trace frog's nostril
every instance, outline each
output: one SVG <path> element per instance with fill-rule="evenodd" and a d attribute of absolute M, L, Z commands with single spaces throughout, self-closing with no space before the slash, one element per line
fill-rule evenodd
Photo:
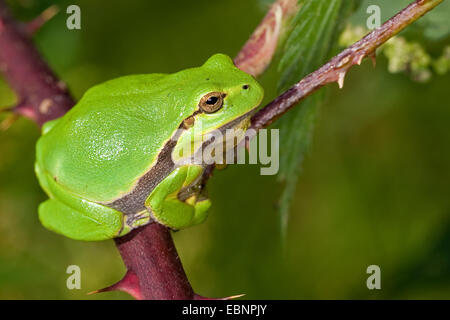
<path fill-rule="evenodd" d="M 246 84 L 245 86 L 244 84 L 242 88 L 245 90 L 249 89 L 250 86 Z"/>

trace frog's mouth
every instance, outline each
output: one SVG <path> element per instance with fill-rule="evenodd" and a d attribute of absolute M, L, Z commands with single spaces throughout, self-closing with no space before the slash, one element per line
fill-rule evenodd
<path fill-rule="evenodd" d="M 227 129 L 228 130 L 232 129 L 237 130 L 241 130 L 246 131 L 250 125 L 250 121 L 251 117 L 255 114 L 257 110 L 257 105 L 256 107 L 247 112 L 233 120 L 222 126 L 214 130 L 218 130 L 223 134 L 225 134 Z"/>
<path fill-rule="evenodd" d="M 196 153 L 195 157 L 204 156 L 199 154 L 206 148 L 217 150 L 222 153 L 222 164 L 227 164 L 230 157 L 229 153 L 233 152 L 232 157 L 234 160 L 237 155 L 236 149 L 246 137 L 247 130 L 250 125 L 250 119 L 256 111 L 256 108 L 255 108 L 217 129 L 211 131 L 204 134 L 204 139 L 201 147 Z M 211 156 L 216 157 L 215 152 Z"/>

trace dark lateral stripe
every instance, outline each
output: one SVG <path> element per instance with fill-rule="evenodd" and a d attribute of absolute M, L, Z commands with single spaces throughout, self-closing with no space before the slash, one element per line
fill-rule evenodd
<path fill-rule="evenodd" d="M 143 210 L 145 210 L 145 201 L 155 187 L 166 177 L 173 171 L 175 166 L 172 160 L 171 154 L 177 142 L 178 137 L 176 137 L 171 139 L 166 143 L 158 156 L 156 164 L 145 174 L 140 178 L 135 188 L 131 192 L 119 199 L 104 205 L 117 210 L 126 214 L 134 214 Z"/>

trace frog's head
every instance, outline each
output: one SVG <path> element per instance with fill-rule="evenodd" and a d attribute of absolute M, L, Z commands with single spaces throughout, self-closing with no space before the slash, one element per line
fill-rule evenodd
<path fill-rule="evenodd" d="M 195 103 L 195 110 L 193 114 L 184 121 L 184 125 L 185 131 L 180 138 L 178 147 L 188 144 L 194 140 L 197 142 L 212 132 L 217 132 L 219 129 L 225 136 L 225 130 L 232 129 L 241 129 L 240 132 L 245 132 L 250 123 L 250 118 L 263 99 L 263 89 L 259 83 L 250 75 L 240 70 L 234 65 L 232 60 L 228 56 L 221 54 L 216 54 L 211 57 L 200 68 L 190 69 L 190 81 L 194 81 L 196 87 L 192 91 L 192 95 L 188 100 L 193 106 Z"/>
<path fill-rule="evenodd" d="M 240 70 L 236 67 L 228 56 L 221 54 L 217 54 L 210 57 L 202 67 L 196 68 L 195 77 L 196 88 L 193 92 L 191 100 L 197 107 L 194 117 L 195 122 L 194 127 L 202 126 L 202 131 L 208 131 L 220 128 L 226 126 L 242 117 L 249 118 L 254 110 L 258 107 L 263 97 L 263 89 L 255 79 L 250 75 Z"/>

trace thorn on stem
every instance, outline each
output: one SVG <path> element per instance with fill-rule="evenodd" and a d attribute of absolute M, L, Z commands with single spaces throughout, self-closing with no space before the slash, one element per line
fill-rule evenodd
<path fill-rule="evenodd" d="M 22 102 L 18 104 L 15 107 L 11 108 L 11 111 L 18 115 L 20 115 L 30 119 L 34 121 L 37 121 L 37 117 L 34 108 L 30 105 L 26 103 Z"/>
<path fill-rule="evenodd" d="M 369 55 L 370 59 L 371 58 L 373 65 L 373 67 L 376 67 L 376 53 L 375 51 L 370 54 Z"/>
<path fill-rule="evenodd" d="M 127 271 L 125 275 L 121 280 L 114 284 L 105 288 L 93 291 L 88 293 L 88 295 L 94 294 L 102 292 L 114 291 L 116 290 L 125 292 L 129 294 L 138 300 L 142 300 L 142 296 L 138 278 L 135 273 L 131 271 Z"/>
<path fill-rule="evenodd" d="M 245 294 L 240 294 L 227 297 L 221 298 L 209 298 L 201 296 L 197 294 L 194 295 L 194 300 L 230 300 L 239 298 L 245 296 Z"/>
<path fill-rule="evenodd" d="M 32 35 L 36 33 L 44 24 L 55 16 L 59 11 L 59 9 L 57 5 L 52 5 L 41 13 L 39 16 L 29 22 L 25 25 L 25 28 L 28 34 Z"/>
<path fill-rule="evenodd" d="M 0 132 L 4 132 L 8 130 L 14 123 L 16 121 L 19 119 L 19 115 L 14 113 L 10 114 L 11 115 L 6 116 L 6 118 L 1 121 L 0 126 Z"/>
<path fill-rule="evenodd" d="M 338 78 L 338 84 L 340 89 L 342 89 L 344 86 L 344 82 L 346 74 L 347 71 L 343 71 L 339 73 Z"/>
<path fill-rule="evenodd" d="M 363 54 L 359 56 L 358 56 L 356 60 L 356 64 L 358 65 L 362 65 L 361 64 L 365 56 Z"/>

